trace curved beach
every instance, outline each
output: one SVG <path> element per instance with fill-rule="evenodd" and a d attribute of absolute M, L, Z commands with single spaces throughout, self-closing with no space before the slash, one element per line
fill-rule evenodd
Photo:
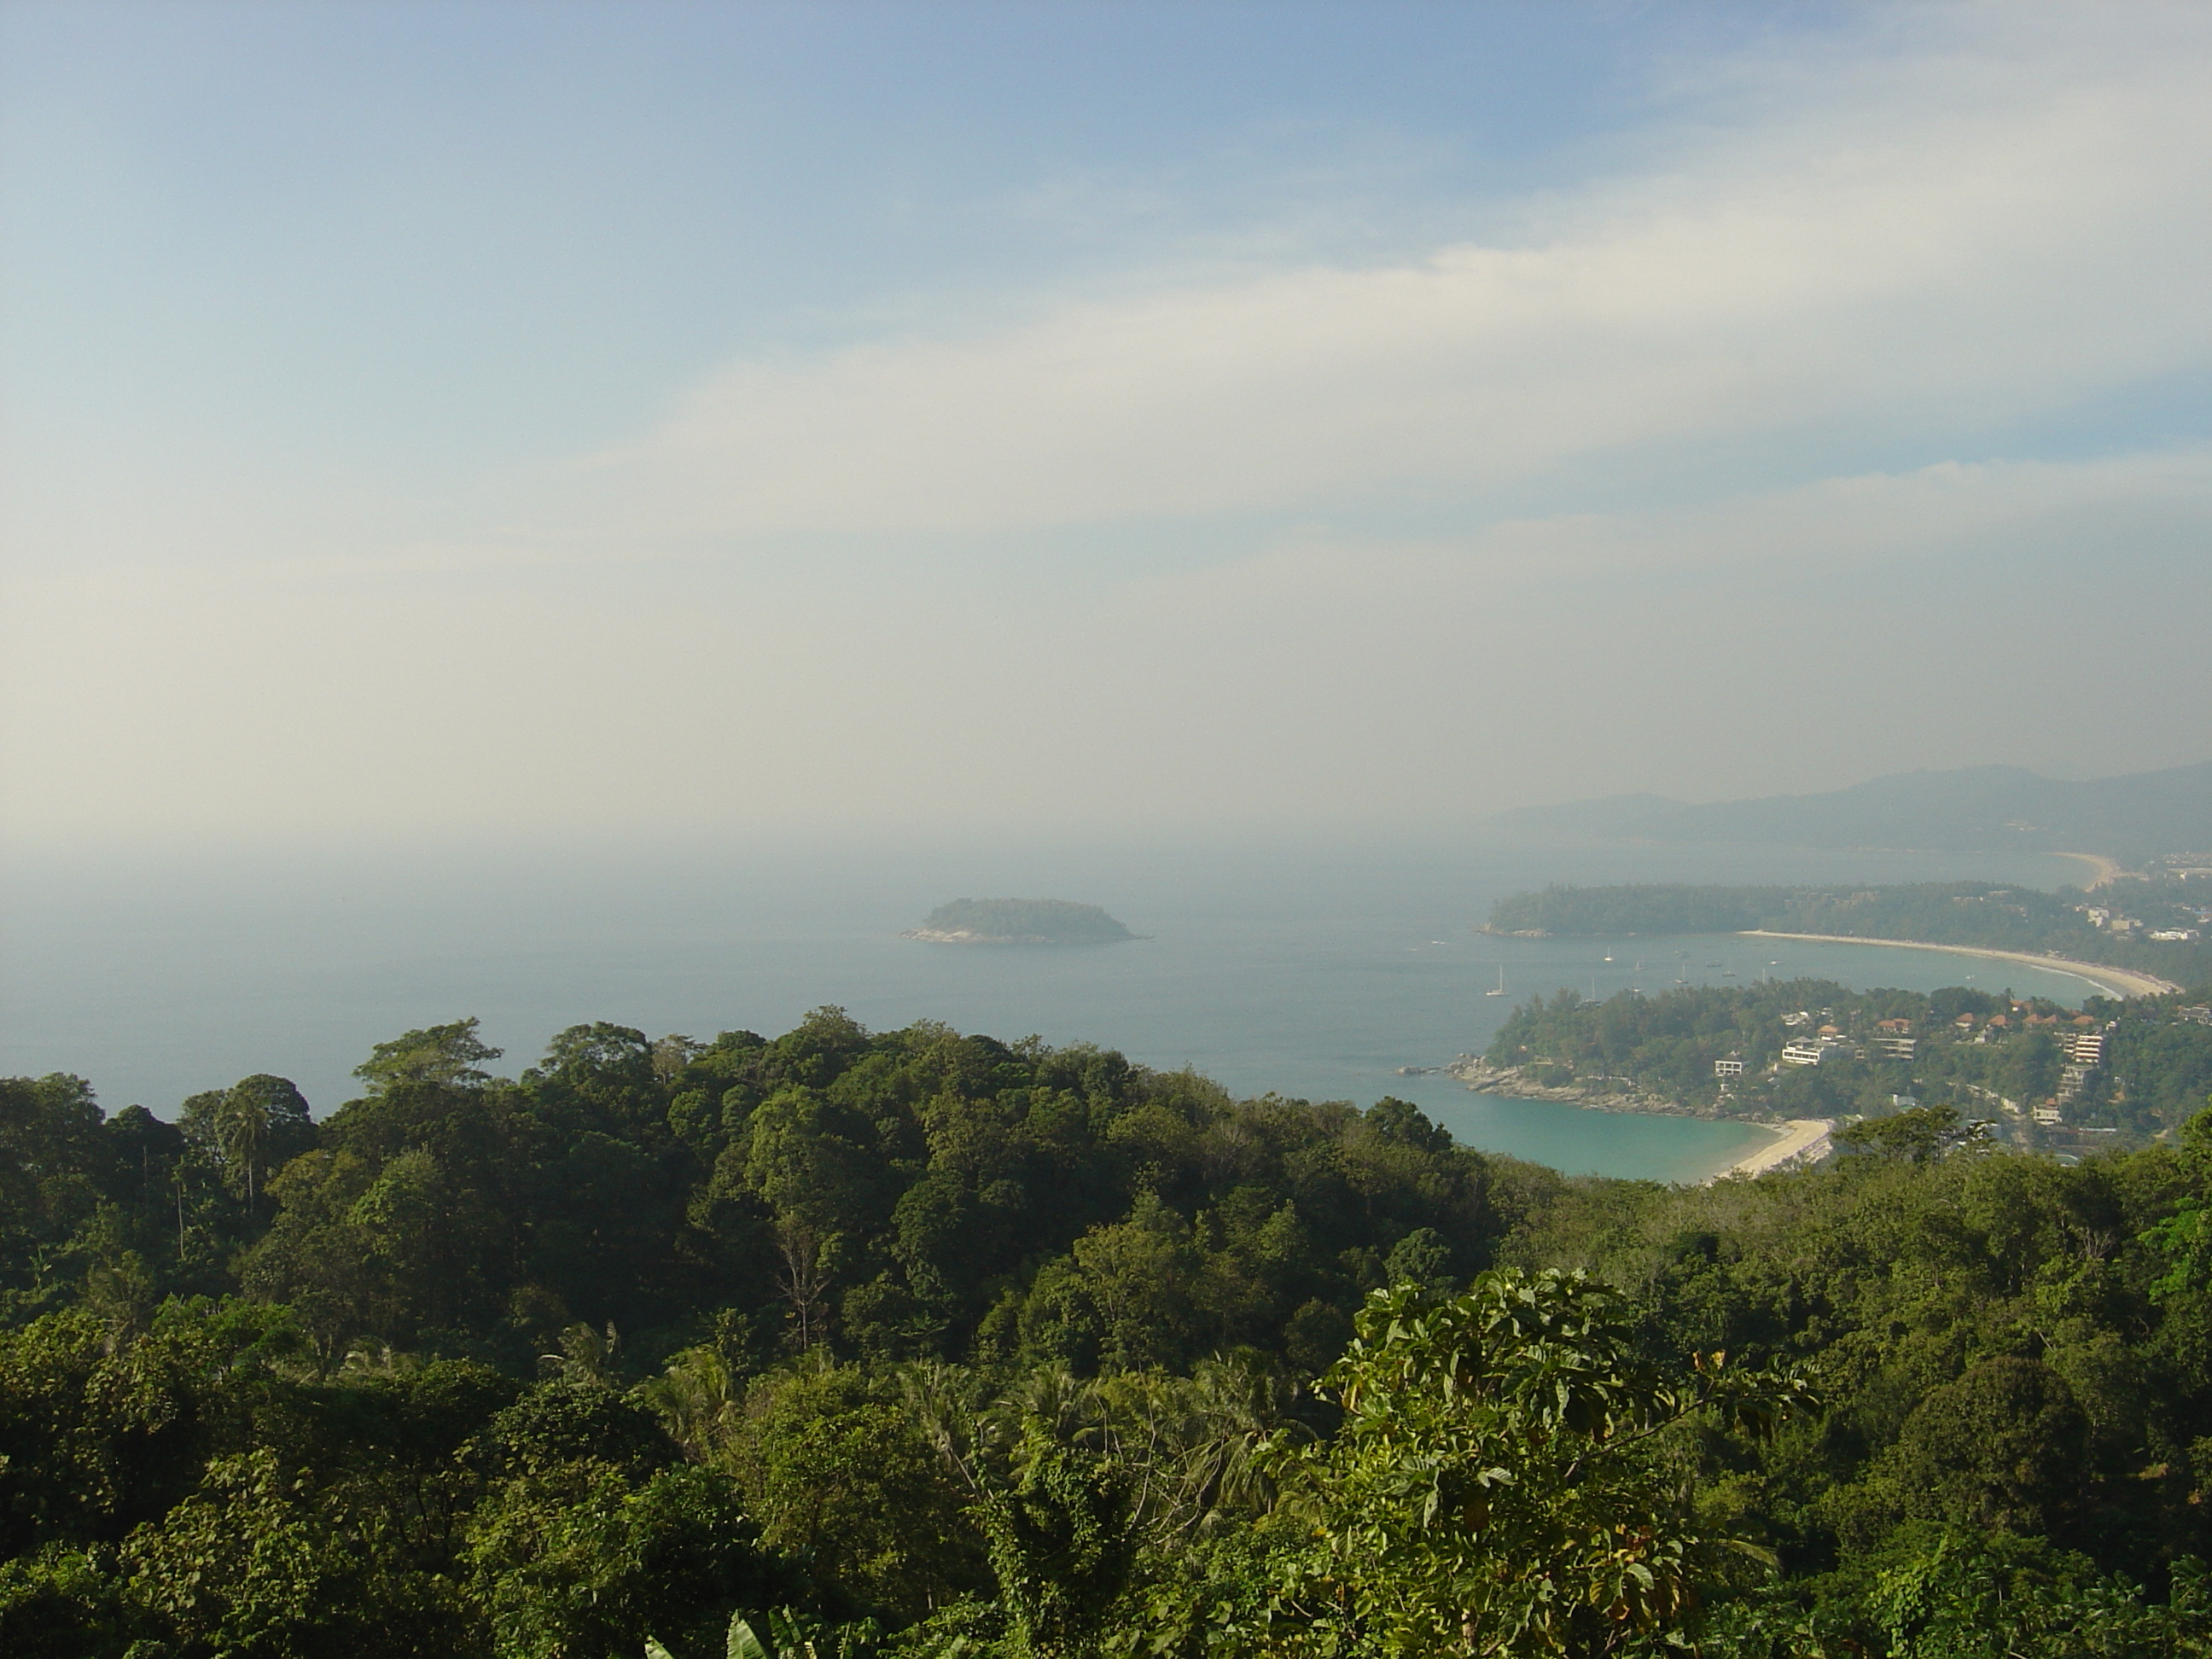
<path fill-rule="evenodd" d="M 2184 988 L 2156 976 L 2102 964 L 2017 951 L 1897 939 L 1746 929 L 1741 936 L 1928 951 L 2014 963 L 2081 979 L 2102 991 L 2122 998 L 2177 993 Z"/>
<path fill-rule="evenodd" d="M 1708 1179 L 1710 1182 L 1736 1176 L 1750 1177 L 1800 1163 L 1812 1164 L 1828 1155 L 1828 1139 L 1834 1121 L 1824 1120 L 1791 1120 L 1780 1126 L 1765 1126 L 1776 1129 L 1775 1141 L 1750 1153 Z"/>

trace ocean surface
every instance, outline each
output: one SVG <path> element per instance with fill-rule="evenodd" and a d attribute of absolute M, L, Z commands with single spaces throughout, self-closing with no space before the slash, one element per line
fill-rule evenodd
<path fill-rule="evenodd" d="M 262 1071 L 292 1077 L 320 1115 L 343 1103 L 371 1043 L 411 1028 L 475 1014 L 513 1072 L 531 1062 L 554 1031 L 592 1018 L 705 1038 L 732 1028 L 773 1035 L 828 1003 L 880 1030 L 926 1019 L 999 1036 L 1097 1042 L 1158 1068 L 1196 1067 L 1238 1092 L 1370 1103 L 1388 1093 L 1413 1101 L 1464 1142 L 1574 1170 L 1675 1181 L 1702 1179 L 1768 1139 L 1740 1126 L 1476 1096 L 1447 1076 L 1399 1074 L 1481 1050 L 1516 1000 L 1568 986 L 1589 994 L 1813 974 L 1857 987 L 1969 983 L 2077 1000 L 2091 988 L 2060 973 L 1921 951 L 1741 938 L 1510 940 L 1474 933 L 1497 896 L 1549 881 L 1867 881 L 1984 878 L 2054 888 L 2079 878 L 2068 860 L 1752 848 L 1467 844 L 1413 847 L 653 848 L 554 857 L 510 852 L 113 866 L 15 865 L 0 884 L 0 1073 L 86 1076 L 110 1109 L 140 1102 L 167 1116 L 186 1095 Z M 1104 947 L 1000 949 L 925 945 L 897 936 L 944 900 L 959 896 L 1056 896 L 1103 904 L 1146 939 Z"/>

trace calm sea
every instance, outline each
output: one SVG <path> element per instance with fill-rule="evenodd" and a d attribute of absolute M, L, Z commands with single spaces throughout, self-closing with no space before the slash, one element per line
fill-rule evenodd
<path fill-rule="evenodd" d="M 518 1069 L 560 1028 L 592 1018 L 706 1037 L 727 1028 L 777 1033 L 816 1006 L 837 1003 L 873 1028 L 928 1019 L 1000 1036 L 1096 1042 L 1158 1067 L 1195 1066 L 1239 1092 L 1370 1103 L 1386 1093 L 1413 1100 L 1465 1142 L 1575 1170 L 1679 1181 L 1701 1178 L 1766 1139 L 1739 1127 L 1475 1096 L 1446 1076 L 1399 1074 L 1481 1050 L 1516 1000 L 1567 986 L 1599 997 L 1626 988 L 1816 974 L 1856 986 L 1972 983 L 2078 1000 L 2088 988 L 2062 975 L 1923 952 L 1744 939 L 1508 940 L 1474 933 L 1497 896 L 1545 881 L 1872 881 L 1977 877 L 2054 887 L 2077 877 L 2066 861 L 1740 848 L 1533 848 L 1471 843 L 1455 847 L 868 848 L 766 853 L 698 848 L 549 858 L 509 854 L 120 868 L 15 867 L 0 893 L 0 1073 L 85 1075 L 110 1109 L 138 1101 L 167 1115 L 185 1095 L 261 1071 L 293 1077 L 320 1113 L 349 1097 L 351 1070 L 375 1040 L 472 1013 Z M 1103 903 L 1146 939 L 1104 948 L 997 950 L 921 945 L 896 936 L 945 898 L 1050 896 Z"/>

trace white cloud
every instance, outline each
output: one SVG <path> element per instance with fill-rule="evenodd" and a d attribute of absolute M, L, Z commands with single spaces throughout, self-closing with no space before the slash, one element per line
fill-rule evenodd
<path fill-rule="evenodd" d="M 860 581 L 848 564 L 764 576 L 708 559 L 552 568 L 488 561 L 188 572 L 54 580 L 13 593 L 5 659 L 4 730 L 14 833 L 64 845 L 153 833 L 165 842 L 633 832 L 1231 825 L 1460 820 L 1521 802 L 1640 787 L 1713 794 L 1833 786 L 1903 766 L 1996 760 L 2114 771 L 2200 758 L 2212 671 L 2185 620 L 2212 609 L 2212 450 L 2195 449 L 2088 463 L 1998 465 L 1832 480 L 1703 506 L 1510 521 L 1451 541 L 1304 538 L 1234 564 L 1126 582 L 1076 600 L 1061 583 L 1011 587 L 992 573 L 944 566 Z"/>
<path fill-rule="evenodd" d="M 1409 542 L 1318 536 L 1297 538 L 1250 558 L 1198 570 L 1152 576 L 1129 588 L 1129 613 L 1180 618 L 1197 630 L 1262 610 L 1311 615 L 1317 625 L 1340 629 L 1364 614 L 1401 628 L 1408 605 L 1430 625 L 1454 596 L 1471 605 L 1520 601 L 1541 592 L 1576 593 L 1672 576 L 1692 584 L 1747 577 L 1816 586 L 1863 583 L 1871 569 L 1905 562 L 2016 558 L 2027 566 L 2094 536 L 2099 546 L 2117 541 L 2113 561 L 2174 564 L 2212 532 L 2212 449 L 2200 446 L 2084 462 L 1943 463 L 1912 472 L 1831 478 L 1694 506 L 1503 520 L 1455 538 Z"/>
<path fill-rule="evenodd" d="M 1462 496 L 1581 460 L 1790 433 L 1952 436 L 2212 358 L 2212 319 L 2200 281 L 2212 258 L 2212 29 L 2170 21 L 2118 52 L 2061 33 L 1978 56 L 1959 50 L 1775 72 L 1796 101 L 1671 149 L 1665 168 L 1534 208 L 1523 246 L 1456 246 L 1392 269 L 1306 268 L 1062 309 L 1002 331 L 869 344 L 791 362 L 735 364 L 700 388 L 664 427 L 583 465 L 562 526 L 618 538 L 720 538 L 816 531 L 898 533 L 1012 529 L 1134 517 L 1348 507 L 1395 490 Z"/>
<path fill-rule="evenodd" d="M 1881 436 L 1929 455 L 1986 453 L 1972 434 L 2212 359 L 2212 101 L 2202 98 L 2212 23 L 2179 10 L 2109 40 L 2013 28 L 2010 8 L 1840 63 L 1768 65 L 1724 127 L 1671 137 L 1644 173 L 1526 207 L 1522 235 L 1376 270 L 1315 266 L 1058 305 L 1018 324 L 729 368 L 635 444 L 526 479 L 480 480 L 465 510 L 395 490 L 381 518 L 289 497 L 148 532 L 140 566 L 61 554 L 0 599 L 0 731 L 9 835 L 49 843 L 758 828 L 1453 821 L 1534 799 L 1640 787 L 1713 794 L 1829 786 L 1900 767 L 2002 759 L 2094 772 L 2200 759 L 2212 667 L 2173 619 L 2212 610 L 2212 451 L 2187 447 L 2092 461 L 1997 461 L 1834 478 L 1824 447 Z M 1097 549 L 1155 538 L 1206 551 L 1207 566 L 1116 582 Z M 1577 480 L 1625 479 L 1595 513 Z M 1391 525 L 1463 526 L 1413 539 Z"/>

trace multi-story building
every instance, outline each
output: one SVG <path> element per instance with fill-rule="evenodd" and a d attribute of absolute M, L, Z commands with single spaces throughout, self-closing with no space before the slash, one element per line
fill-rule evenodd
<path fill-rule="evenodd" d="M 1794 1066 L 1818 1066 L 1832 1059 L 1860 1057 L 1858 1048 L 1845 1037 L 1832 1034 L 1809 1040 L 1799 1038 L 1785 1045 L 1782 1052 L 1783 1063 Z"/>
<path fill-rule="evenodd" d="M 2088 1066 L 2101 1063 L 2105 1042 L 2104 1031 L 2091 1030 L 2057 1034 L 2057 1040 L 2061 1048 L 2075 1065 Z"/>

